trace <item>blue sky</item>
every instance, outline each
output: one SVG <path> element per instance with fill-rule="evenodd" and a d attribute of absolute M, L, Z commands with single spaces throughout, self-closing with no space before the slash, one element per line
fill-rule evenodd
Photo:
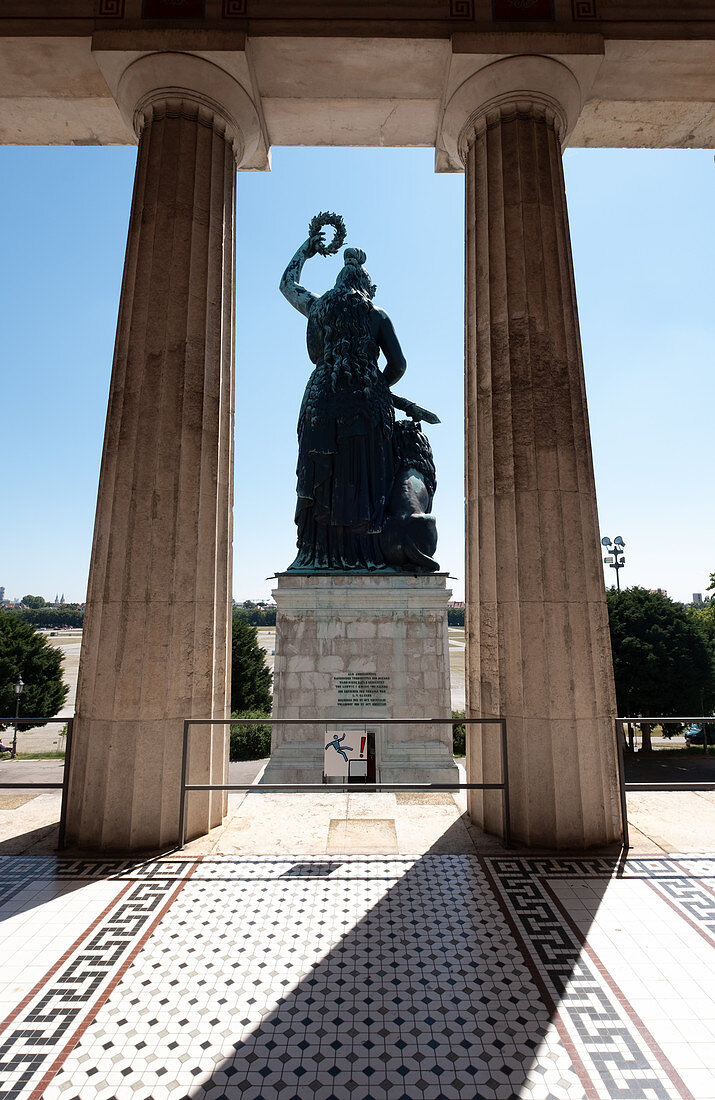
<path fill-rule="evenodd" d="M 301 394 L 309 373 L 303 318 L 289 307 L 276 288 L 283 269 L 319 209 L 337 210 L 346 220 L 349 243 L 365 248 L 369 271 L 379 288 L 376 302 L 391 315 L 408 361 L 408 371 L 396 391 L 438 412 L 443 423 L 430 430 L 439 481 L 435 507 L 441 537 L 436 558 L 454 577 L 455 599 L 463 595 L 463 176 L 434 174 L 432 150 L 276 149 L 271 173 L 238 175 L 236 477 L 234 595 L 239 599 L 268 595 L 271 574 L 286 567 L 294 556 L 295 425 Z M 565 164 L 602 534 L 625 538 L 627 561 L 621 583 L 665 588 L 678 600 L 704 589 L 715 566 L 715 509 L 712 504 L 715 318 L 712 305 L 712 153 L 702 151 L 570 150 Z M 122 265 L 136 151 L 131 148 L 3 148 L 0 153 L 4 195 L 0 276 L 0 362 L 2 366 L 4 536 L 0 558 L 0 582 L 9 598 L 31 593 L 84 600 Z M 304 282 L 317 293 L 332 285 L 340 261 L 316 257 L 305 266 Z"/>

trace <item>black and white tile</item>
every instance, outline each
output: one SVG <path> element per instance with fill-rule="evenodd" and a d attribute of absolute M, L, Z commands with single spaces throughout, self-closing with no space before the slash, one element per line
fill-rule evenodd
<path fill-rule="evenodd" d="M 197 1098 L 388 1100 L 436 1100 L 450 1097 L 539 1100 L 715 1100 L 698 1028 L 715 1009 L 712 948 L 703 937 L 710 923 L 708 869 L 690 860 L 633 860 L 622 867 L 613 860 L 490 858 L 462 855 L 418 857 L 230 858 L 125 863 L 0 859 L 0 916 L 4 898 L 17 945 L 23 911 L 31 912 L 37 928 L 45 905 L 62 934 L 60 955 L 8 1015 L 0 1047 L 0 1100 L 193 1100 Z M 693 1042 L 687 1044 L 688 1019 L 682 1019 L 672 1053 L 684 1043 L 695 1051 L 686 1067 L 668 1054 L 668 1032 L 658 1029 L 658 1001 L 666 985 L 683 1005 L 693 1001 Z M 630 964 L 651 913 L 658 926 L 652 966 Z M 675 938 L 683 959 L 693 959 L 691 968 L 672 964 Z"/>

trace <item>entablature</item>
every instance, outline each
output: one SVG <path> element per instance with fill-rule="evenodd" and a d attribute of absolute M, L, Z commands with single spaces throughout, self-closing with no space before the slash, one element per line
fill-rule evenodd
<path fill-rule="evenodd" d="M 0 24 L 0 142 L 7 144 L 128 144 L 136 140 L 114 100 L 115 78 L 133 60 L 152 52 L 192 53 L 210 60 L 239 81 L 253 101 L 262 124 L 262 142 L 248 168 L 267 168 L 270 145 L 438 146 L 445 104 L 464 80 L 493 61 L 512 56 L 541 54 L 579 67 L 578 57 L 593 58 L 578 122 L 570 135 L 569 145 L 621 147 L 715 147 L 715 4 L 692 0 L 676 4 L 651 0 L 528 0 L 318 0 L 4 0 Z M 449 171 L 457 166 L 439 160 L 437 166 Z"/>

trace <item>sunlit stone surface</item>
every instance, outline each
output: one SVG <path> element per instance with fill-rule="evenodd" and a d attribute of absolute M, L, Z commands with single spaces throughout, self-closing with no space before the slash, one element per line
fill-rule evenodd
<path fill-rule="evenodd" d="M 557 62 L 546 59 L 509 60 L 476 74 L 470 87 L 472 111 L 459 132 L 459 148 L 466 170 L 466 422 L 467 704 L 469 716 L 507 718 L 512 822 L 515 838 L 531 846 L 578 849 L 613 842 L 621 832 L 613 716 L 615 704 L 593 472 L 560 146 L 579 108 L 579 88 L 575 77 Z M 499 745 L 489 729 L 475 743 L 468 770 L 472 781 L 499 773 Z M 493 833 L 502 831 L 502 811 L 498 792 L 469 792 L 473 819 Z"/>
<path fill-rule="evenodd" d="M 162 76 L 160 59 L 125 72 L 126 102 L 133 103 L 140 139 L 99 491 L 78 691 L 67 823 L 67 842 L 82 848 L 136 850 L 166 846 L 177 840 L 183 720 L 188 717 L 228 717 L 233 477 L 233 374 L 236 163 L 243 151 L 242 135 L 231 112 L 200 90 L 145 87 Z M 225 728 L 195 730 L 191 740 L 190 781 L 225 782 Z M 213 792 L 190 799 L 188 835 L 200 835 L 222 820 L 225 794 Z M 184 75 L 206 77 L 203 85 L 213 92 L 213 66 L 191 58 Z M 223 73 L 214 83 L 220 94 L 228 79 Z M 176 83 L 170 59 L 165 83 Z"/>

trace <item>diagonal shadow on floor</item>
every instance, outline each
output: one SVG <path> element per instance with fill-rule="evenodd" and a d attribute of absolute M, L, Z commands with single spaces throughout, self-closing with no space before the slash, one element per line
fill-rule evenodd
<path fill-rule="evenodd" d="M 455 1097 L 490 1100 L 577 1100 L 600 1095 L 626 1100 L 693 1099 L 596 961 L 580 946 L 618 864 L 612 859 L 429 852 L 422 856 L 225 857 L 152 862 L 141 869 L 141 893 L 150 893 L 155 904 L 148 909 L 143 895 L 130 912 L 124 900 L 112 912 L 108 936 L 131 947 L 126 968 L 112 979 L 109 999 L 83 1006 L 89 1016 L 63 1051 L 47 1050 L 50 1068 L 36 1067 L 54 1100 L 238 1100 L 437 1100 Z M 60 1007 L 73 1008 L 83 998 L 63 973 L 47 995 Z M 69 863 L 63 873 L 135 878 L 131 868 Z M 21 1044 L 46 1025 L 29 1008 L 30 1033 L 19 1023 Z M 69 977 L 81 975 L 86 960 L 82 951 L 68 959 Z M 636 862 L 629 875 L 649 877 L 650 871 Z"/>
<path fill-rule="evenodd" d="M 474 856 L 427 855 L 415 860 L 371 858 L 296 862 L 283 877 L 304 880 L 307 889 L 292 894 L 292 917 L 304 907 L 312 920 L 318 920 L 322 902 L 327 927 L 336 879 L 344 884 L 346 932 L 234 1046 L 233 1054 L 204 1078 L 200 1056 L 192 1068 L 198 1083 L 186 1095 L 187 1100 L 245 1097 L 302 1100 L 307 1096 L 359 1100 L 460 1096 L 504 1098 L 528 1095 L 534 1098 L 586 1095 L 552 1024 L 553 1011 L 579 959 L 580 947 L 569 935 L 559 934 L 557 988 L 547 989 L 536 958 L 526 959 L 509 925 L 504 904 L 490 885 L 487 863 Z M 253 953 L 247 983 L 260 985 L 261 965 L 270 973 L 278 956 L 270 941 L 282 915 L 273 897 L 270 911 L 254 914 L 265 936 L 245 936 Z M 382 875 L 391 864 L 381 898 L 356 921 L 351 914 L 351 898 L 365 875 Z M 553 921 L 553 912 L 544 894 L 541 918 Z M 252 996 L 240 1001 L 250 1014 Z M 321 892 L 320 879 L 332 886 Z M 635 1089 L 628 1096 L 647 1095 Z"/>
<path fill-rule="evenodd" d="M 53 854 L 57 848 L 59 829 L 59 822 L 41 826 L 0 840 L 0 855 L 13 856 L 33 855 L 38 856 Z"/>

